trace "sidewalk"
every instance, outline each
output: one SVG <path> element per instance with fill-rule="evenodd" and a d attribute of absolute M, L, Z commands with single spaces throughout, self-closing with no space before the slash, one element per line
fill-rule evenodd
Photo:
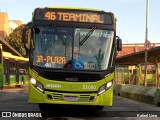
<path fill-rule="evenodd" d="M 19 92 L 28 93 L 28 85 L 24 85 L 21 87 L 5 87 L 1 90 L 0 91 L 1 92 L 17 92 L 18 93 Z"/>
<path fill-rule="evenodd" d="M 136 85 L 120 84 L 114 84 L 114 94 L 124 97 L 128 98 L 142 102 L 152 104 L 159 106 L 160 106 L 160 88 L 154 87 L 145 87 L 141 85 Z"/>

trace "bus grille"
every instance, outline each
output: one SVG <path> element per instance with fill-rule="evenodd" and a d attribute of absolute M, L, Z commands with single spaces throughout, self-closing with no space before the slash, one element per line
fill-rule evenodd
<path fill-rule="evenodd" d="M 48 93 L 46 96 L 48 100 L 64 100 L 64 96 L 67 96 L 60 93 Z M 80 97 L 76 96 L 78 97 L 78 101 L 83 102 L 89 101 L 93 101 L 95 98 L 95 96 L 92 96 L 88 94 L 82 94 L 80 95 L 78 96 Z M 66 95 L 69 96 L 74 96 L 72 95 Z"/>
<path fill-rule="evenodd" d="M 54 93 L 52 94 L 53 100 L 63 100 L 63 94 Z"/>
<path fill-rule="evenodd" d="M 58 70 L 46 68 L 36 67 L 37 66 L 33 66 L 31 67 L 33 71 L 34 71 L 40 76 L 49 80 L 65 81 L 74 82 L 93 82 L 101 80 L 105 78 L 105 76 L 115 71 L 113 70 L 115 69 L 110 69 L 106 71 L 97 72 L 81 71 L 65 70 Z"/>
<path fill-rule="evenodd" d="M 80 96 L 79 100 L 82 101 L 89 101 L 90 99 L 90 95 L 80 95 Z"/>
<path fill-rule="evenodd" d="M 91 82 L 96 81 L 103 79 L 98 75 L 94 74 L 89 74 L 75 73 L 65 73 L 51 72 L 45 72 L 41 73 L 41 76 L 47 79 L 53 80 L 66 81 L 70 81 L 75 82 L 73 81 L 78 82 L 90 82 L 93 81 Z"/>

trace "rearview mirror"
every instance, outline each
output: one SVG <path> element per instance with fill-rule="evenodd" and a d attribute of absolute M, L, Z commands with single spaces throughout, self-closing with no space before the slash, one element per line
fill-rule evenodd
<path fill-rule="evenodd" d="M 38 34 L 40 33 L 40 29 L 38 27 L 34 27 L 35 33 Z"/>
<path fill-rule="evenodd" d="M 32 22 L 29 22 L 25 27 L 24 29 L 23 27 L 22 36 L 22 40 L 26 51 L 26 55 L 27 55 L 30 48 L 31 32 L 33 27 L 34 27 Z"/>
<path fill-rule="evenodd" d="M 118 36 L 117 43 L 117 51 L 122 51 L 122 41 Z"/>

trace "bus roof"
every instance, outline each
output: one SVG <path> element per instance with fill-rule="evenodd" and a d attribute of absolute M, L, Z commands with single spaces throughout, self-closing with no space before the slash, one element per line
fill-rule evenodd
<path fill-rule="evenodd" d="M 68 9 L 73 10 L 79 10 L 90 11 L 103 12 L 101 11 L 105 12 L 102 10 L 90 8 L 81 8 L 77 7 L 65 6 L 49 6 L 45 8 L 49 8 L 62 9 L 66 9 L 70 10 Z"/>
<path fill-rule="evenodd" d="M 11 54 L 11 53 L 3 51 L 3 57 L 4 57 L 9 59 L 10 58 L 14 59 L 18 61 L 29 61 L 29 59 L 28 58 L 16 56 Z"/>

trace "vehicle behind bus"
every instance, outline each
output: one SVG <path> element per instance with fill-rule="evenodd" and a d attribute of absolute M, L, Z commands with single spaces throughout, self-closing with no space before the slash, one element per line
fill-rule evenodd
<path fill-rule="evenodd" d="M 28 84 L 28 58 L 21 57 L 14 55 L 11 54 L 11 53 L 3 51 L 3 48 L 1 43 L 0 46 L 0 88 L 2 89 L 4 87 L 21 87 L 23 85 Z"/>
<path fill-rule="evenodd" d="M 146 67 L 147 70 L 146 78 L 147 82 L 147 86 L 155 86 L 156 82 L 156 77 L 157 65 L 154 63 L 147 63 L 147 69 Z M 139 84 L 144 85 L 144 81 L 145 71 L 145 66 L 146 66 L 145 63 L 140 63 L 139 65 L 138 63 L 139 71 L 139 76 L 140 76 L 139 80 Z"/>

